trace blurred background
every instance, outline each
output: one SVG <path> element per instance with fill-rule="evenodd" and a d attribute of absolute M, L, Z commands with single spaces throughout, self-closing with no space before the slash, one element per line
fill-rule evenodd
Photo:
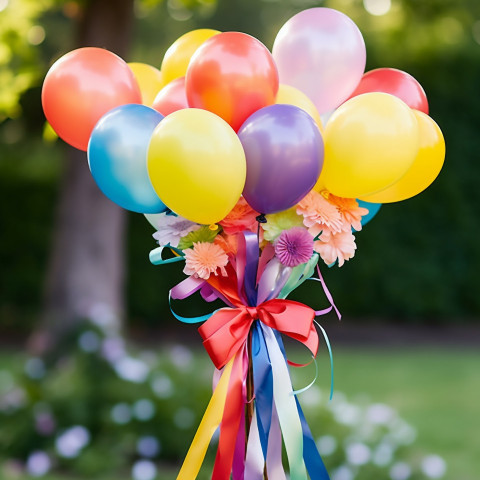
<path fill-rule="evenodd" d="M 0 479 L 42 477 L 54 480 L 80 478 L 153 480 L 174 478 L 210 396 L 211 367 L 194 327 L 177 324 L 168 307 L 168 290 L 184 277 L 178 264 L 155 267 L 148 262 L 148 252 L 155 247 L 152 228 L 142 215 L 125 212 L 102 196 L 90 176 L 85 155 L 58 141 L 46 125 L 40 101 L 42 81 L 51 64 L 63 54 L 80 46 L 102 46 L 128 60 L 159 67 L 168 46 L 184 33 L 199 27 L 250 33 L 271 48 L 278 29 L 295 13 L 318 5 L 337 9 L 351 17 L 363 33 L 367 48 L 367 68 L 394 67 L 410 73 L 422 84 L 429 100 L 430 114 L 444 132 L 447 150 L 444 168 L 433 185 L 419 196 L 397 204 L 384 205 L 372 221 L 357 235 L 357 256 L 340 268 L 324 269 L 324 277 L 344 317 L 340 325 L 333 315 L 323 321 L 334 348 L 337 383 L 333 402 L 328 402 L 328 362 L 325 353 L 320 354 L 320 379 L 301 398 L 333 480 L 444 478 L 454 480 L 478 480 L 480 437 L 475 429 L 480 395 L 480 302 L 478 274 L 480 267 L 480 191 L 478 187 L 480 139 L 480 5 L 477 0 L 79 0 L 0 0 Z M 298 300 L 326 302 L 314 286 L 298 293 Z M 186 315 L 205 310 L 205 305 L 192 301 L 177 307 Z M 293 373 L 300 384 L 310 381 L 312 371 Z M 202 476 L 208 479 L 208 464 Z"/>

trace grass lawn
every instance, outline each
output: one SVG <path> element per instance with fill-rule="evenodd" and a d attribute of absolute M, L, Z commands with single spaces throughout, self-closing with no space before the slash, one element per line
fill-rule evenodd
<path fill-rule="evenodd" d="M 368 399 L 371 403 L 384 403 L 396 409 L 400 416 L 416 428 L 418 435 L 414 445 L 420 454 L 438 454 L 446 460 L 448 468 L 445 480 L 478 480 L 480 469 L 480 436 L 479 432 L 480 402 L 480 352 L 474 349 L 450 348 L 412 347 L 384 349 L 334 347 L 335 377 L 335 390 L 346 394 L 347 398 L 352 401 Z M 328 358 L 323 352 L 319 359 L 319 376 L 317 383 L 323 391 L 328 391 L 329 385 Z M 19 358 L 19 354 L 0 355 L 0 369 L 10 366 Z M 158 480 L 169 480 L 175 477 L 176 472 L 161 470 Z M 305 382 L 312 372 L 295 373 L 298 382 Z M 47 475 L 44 480 L 66 480 L 66 477 Z M 106 476 L 95 480 L 120 480 L 118 476 L 112 477 Z M 315 434 L 320 435 L 320 426 L 312 425 Z M 199 358 L 199 364 L 203 366 L 205 357 L 203 353 Z M 18 480 L 26 480 L 26 477 L 14 476 Z M 125 479 L 130 478 L 130 473 L 126 472 Z"/>
<path fill-rule="evenodd" d="M 424 453 L 435 453 L 440 455 L 446 460 L 448 467 L 446 480 L 478 480 L 480 476 L 480 350 L 456 348 L 448 349 L 416 346 L 411 348 L 377 349 L 348 349 L 338 348 L 334 350 L 335 374 L 335 389 L 345 393 L 350 400 L 366 395 L 371 402 L 382 402 L 394 407 L 404 419 L 417 429 L 418 437 L 414 445 Z M 327 374 L 320 382 L 328 382 Z"/>

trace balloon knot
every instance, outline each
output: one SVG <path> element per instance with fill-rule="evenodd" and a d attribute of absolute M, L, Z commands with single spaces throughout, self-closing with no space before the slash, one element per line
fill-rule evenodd
<path fill-rule="evenodd" d="M 217 224 L 210 224 L 209 227 L 210 230 L 215 231 L 219 229 L 217 228 L 219 228 Z"/>
<path fill-rule="evenodd" d="M 256 221 L 259 223 L 267 223 L 267 220 L 265 214 L 261 214 L 256 217 Z"/>

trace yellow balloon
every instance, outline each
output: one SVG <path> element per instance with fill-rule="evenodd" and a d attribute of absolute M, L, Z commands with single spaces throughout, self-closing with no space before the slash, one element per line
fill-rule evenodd
<path fill-rule="evenodd" d="M 132 62 L 127 64 L 135 76 L 142 95 L 142 103 L 147 106 L 151 107 L 156 96 L 165 84 L 161 71 L 154 67 L 144 63 Z"/>
<path fill-rule="evenodd" d="M 411 166 L 419 150 L 419 132 L 418 123 L 412 110 L 401 100 L 389 94 L 376 92 L 357 96 L 347 101 L 337 109 L 325 127 L 325 157 L 321 177 L 328 191 L 340 197 L 361 198 L 384 189 L 396 182 Z"/>
<path fill-rule="evenodd" d="M 445 157 L 445 143 L 443 135 L 440 129 L 433 119 L 424 113 L 419 111 L 413 110 L 419 124 L 420 142 L 420 147 L 416 159 L 406 173 L 398 181 L 388 188 L 377 193 L 361 199 L 368 202 L 379 203 L 390 203 L 405 200 L 418 194 L 427 188 L 435 179 L 438 175 L 443 165 Z"/>
<path fill-rule="evenodd" d="M 324 130 L 320 115 L 314 104 L 306 94 L 294 87 L 289 85 L 280 84 L 276 99 L 276 104 L 288 104 L 296 106 L 304 110 L 313 118 L 322 134 Z"/>
<path fill-rule="evenodd" d="M 191 108 L 177 111 L 164 118 L 154 130 L 150 143 L 147 156 L 147 166 L 151 182 L 156 192 L 165 204 L 176 213 L 192 221 L 203 224 L 213 224 L 223 219 L 235 205 L 240 197 L 244 187 L 246 176 L 246 160 L 242 145 L 234 130 L 222 119 L 209 111 Z"/>
<path fill-rule="evenodd" d="M 312 189 L 320 193 L 325 190 L 326 190 L 326 187 L 322 177 L 322 175 L 321 173 L 316 183 Z"/>
<path fill-rule="evenodd" d="M 197 49 L 207 40 L 220 32 L 212 29 L 198 29 L 189 32 L 178 38 L 168 49 L 163 59 L 161 68 L 166 84 L 175 79 L 186 75 L 187 68 L 191 58 Z"/>

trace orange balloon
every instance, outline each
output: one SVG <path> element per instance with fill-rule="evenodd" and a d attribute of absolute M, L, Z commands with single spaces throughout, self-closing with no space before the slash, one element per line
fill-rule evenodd
<path fill-rule="evenodd" d="M 65 141 L 78 149 L 86 151 L 91 132 L 99 119 L 110 110 L 118 106 L 129 103 L 142 103 L 142 96 L 137 82 L 131 70 L 125 61 L 113 53 L 107 50 L 93 47 L 86 47 L 69 52 L 54 63 L 48 72 L 45 78 L 42 91 L 42 105 L 47 120 L 58 135 Z"/>
<path fill-rule="evenodd" d="M 257 110 L 266 106 L 274 104 L 279 85 L 278 74 L 272 55 L 262 43 L 253 37 L 239 32 L 224 32 L 210 38 L 198 49 L 192 58 L 188 67 L 186 77 L 186 89 L 189 106 L 209 110 L 222 118 L 237 131 L 248 117 Z"/>
<path fill-rule="evenodd" d="M 181 77 L 172 81 L 166 86 L 162 88 L 155 98 L 152 107 L 160 113 L 165 116 L 182 109 L 188 108 L 187 99 L 185 89 L 185 77 Z"/>

